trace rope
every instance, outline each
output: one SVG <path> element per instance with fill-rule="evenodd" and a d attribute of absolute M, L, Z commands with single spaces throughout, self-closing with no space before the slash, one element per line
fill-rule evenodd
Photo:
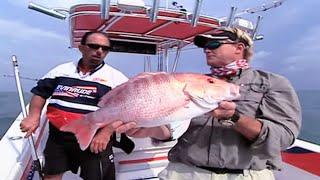
<path fill-rule="evenodd" d="M 20 79 L 22 79 L 34 81 L 38 81 L 40 79 L 27 77 L 21 76 L 20 75 Z M 4 74 L 3 76 L 2 74 L 2 77 L 7 78 L 14 78 L 14 75 L 8 75 Z"/>

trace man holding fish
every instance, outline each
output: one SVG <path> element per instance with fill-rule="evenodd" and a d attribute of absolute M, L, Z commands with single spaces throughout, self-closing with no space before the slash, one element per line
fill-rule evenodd
<path fill-rule="evenodd" d="M 232 101 L 221 101 L 217 109 L 191 119 L 190 124 L 186 131 L 182 130 L 188 122 L 174 122 L 166 129 L 172 133 L 168 138 L 178 138 L 178 142 L 168 153 L 169 164 L 159 175 L 159 179 L 177 180 L 196 179 L 275 179 L 272 170 L 281 170 L 282 162 L 280 152 L 290 146 L 297 137 L 301 126 L 301 108 L 295 91 L 287 79 L 279 75 L 264 71 L 252 69 L 249 64 L 253 51 L 253 41 L 247 33 L 237 28 L 219 28 L 208 34 L 201 34 L 195 37 L 194 41 L 195 45 L 203 49 L 206 56 L 207 62 L 211 69 L 210 77 L 215 77 L 240 86 L 240 96 Z M 118 131 L 125 131 L 133 137 L 146 137 L 152 134 L 153 129 L 141 128 L 130 129 L 123 125 Z"/>
<path fill-rule="evenodd" d="M 106 130 L 109 137 L 115 129 L 118 132 L 124 132 L 133 137 L 149 137 L 162 140 L 178 139 L 177 143 L 169 153 L 169 163 L 166 169 L 159 174 L 160 179 L 275 179 L 271 170 L 281 170 L 281 158 L 280 151 L 285 149 L 293 143 L 298 134 L 301 124 L 301 111 L 297 95 L 289 82 L 285 78 L 275 74 L 250 68 L 249 61 L 253 53 L 253 43 L 250 37 L 244 32 L 236 28 L 219 28 L 208 34 L 197 35 L 193 43 L 204 49 L 208 64 L 211 68 L 211 74 L 205 75 L 190 73 L 178 73 L 174 74 L 162 73 L 143 73 L 116 87 L 102 97 L 98 103 L 99 109 L 68 123 L 58 122 L 59 130 L 74 133 L 82 151 L 91 147 L 97 135 Z"/>

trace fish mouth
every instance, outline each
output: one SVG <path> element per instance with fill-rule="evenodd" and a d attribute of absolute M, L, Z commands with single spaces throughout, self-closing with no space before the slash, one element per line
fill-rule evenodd
<path fill-rule="evenodd" d="M 218 101 L 212 98 L 208 97 L 202 97 L 196 96 L 198 97 L 192 97 L 192 99 L 191 99 L 193 103 L 194 103 L 198 106 L 205 109 L 213 109 L 214 106 L 217 106 L 218 102 L 217 104 Z"/>

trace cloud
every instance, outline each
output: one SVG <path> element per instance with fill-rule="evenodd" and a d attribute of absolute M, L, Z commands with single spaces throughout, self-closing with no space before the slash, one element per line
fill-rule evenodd
<path fill-rule="evenodd" d="M 32 27 L 20 21 L 18 21 L 10 19 L 0 19 L 0 28 L 1 26 L 0 36 L 3 36 L 9 39 L 11 39 L 11 41 L 24 40 L 31 40 L 35 38 L 33 37 L 46 38 L 63 40 L 68 39 L 67 37 L 58 34 L 54 32 L 38 28 Z"/>
<path fill-rule="evenodd" d="M 299 52 L 319 52 L 320 48 L 320 42 L 319 44 L 320 34 L 320 25 L 319 25 L 312 27 L 302 34 L 301 35 L 302 38 L 299 40 L 297 42 L 293 47 L 295 49 Z"/>
<path fill-rule="evenodd" d="M 254 60 L 251 63 L 252 66 L 259 69 L 262 68 L 262 69 L 265 68 L 266 64 L 266 63 L 270 62 L 265 59 L 270 58 L 268 57 L 272 56 L 272 53 L 267 51 L 261 50 L 259 51 L 254 53 L 252 60 Z"/>
<path fill-rule="evenodd" d="M 263 59 L 271 55 L 272 53 L 267 51 L 261 50 L 263 51 L 259 51 L 254 54 L 254 59 L 257 60 Z"/>
<path fill-rule="evenodd" d="M 289 47 L 289 52 L 292 52 L 288 57 L 284 59 L 284 62 L 286 66 L 291 67 L 286 70 L 289 71 L 294 71 L 298 70 L 302 71 L 308 69 L 318 69 L 320 66 L 318 55 L 320 51 L 320 45 L 319 41 L 320 37 L 320 25 L 319 25 L 312 27 L 305 31 L 304 32 L 306 33 L 301 34 L 301 38 L 296 41 L 296 43 Z"/>
<path fill-rule="evenodd" d="M 17 1 L 7 0 L 7 2 L 13 5 L 25 8 L 25 6 L 26 8 L 29 2 L 28 0 L 19 0 Z"/>

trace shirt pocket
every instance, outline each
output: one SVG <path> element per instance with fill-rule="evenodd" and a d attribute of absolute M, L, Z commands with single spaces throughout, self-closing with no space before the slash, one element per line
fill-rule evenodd
<path fill-rule="evenodd" d="M 241 113 L 245 113 L 249 115 L 255 116 L 261 102 L 265 93 L 268 91 L 268 85 L 263 83 L 249 83 L 245 84 L 240 84 L 240 98 L 239 98 L 235 101 L 237 105 L 237 110 Z"/>

